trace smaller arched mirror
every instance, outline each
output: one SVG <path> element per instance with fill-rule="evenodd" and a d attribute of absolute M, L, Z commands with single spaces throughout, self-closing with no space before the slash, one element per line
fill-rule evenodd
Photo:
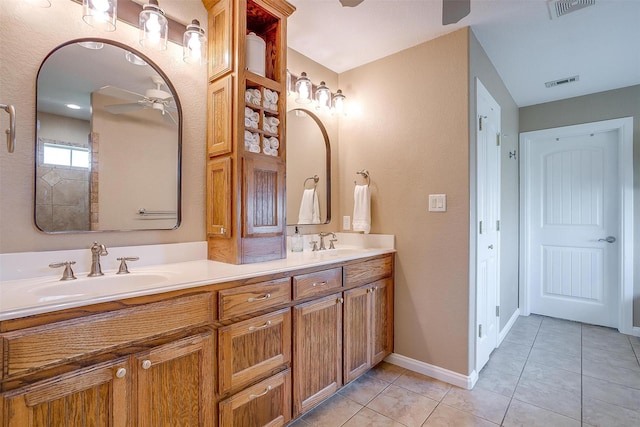
<path fill-rule="evenodd" d="M 287 159 L 286 181 L 287 195 L 287 225 L 308 224 L 328 224 L 331 219 L 331 150 L 329 138 L 326 130 L 320 119 L 315 114 L 303 109 L 293 109 L 288 112 L 286 124 L 287 136 L 287 147 L 286 151 Z"/>

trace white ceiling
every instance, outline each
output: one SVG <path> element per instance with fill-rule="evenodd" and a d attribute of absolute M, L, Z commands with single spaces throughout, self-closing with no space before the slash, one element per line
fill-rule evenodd
<path fill-rule="evenodd" d="M 470 26 L 491 60 L 517 104 L 525 106 L 633 85 L 640 84 L 640 0 L 596 0 L 596 4 L 559 18 L 550 19 L 546 0 L 471 0 L 471 13 L 457 24 L 441 26 L 441 0 L 366 0 L 355 8 L 342 8 L 338 0 L 289 0 L 298 9 L 288 20 L 288 45 L 295 50 L 338 73 L 351 69 L 437 37 L 465 26 Z M 547 89 L 545 82 L 579 74 L 579 82 Z"/>

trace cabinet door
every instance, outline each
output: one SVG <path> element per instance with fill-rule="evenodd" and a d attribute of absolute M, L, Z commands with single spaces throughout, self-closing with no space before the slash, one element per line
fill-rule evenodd
<path fill-rule="evenodd" d="M 208 65 L 209 79 L 213 80 L 232 70 L 232 62 L 233 58 L 232 45 L 232 34 L 233 30 L 232 26 L 233 2 L 230 0 L 221 0 L 212 7 L 208 14 L 208 46 L 209 50 L 208 55 Z"/>
<path fill-rule="evenodd" d="M 136 356 L 135 360 L 138 377 L 137 387 L 138 397 L 138 427 L 187 426 L 213 427 L 215 419 L 213 390 L 214 378 L 214 341 L 212 333 L 206 333 L 173 342 Z"/>
<path fill-rule="evenodd" d="M 335 392 L 342 384 L 342 299 L 338 293 L 328 297 L 294 307 L 294 341 L 293 382 L 294 418 L 310 409 Z"/>
<path fill-rule="evenodd" d="M 371 339 L 372 359 L 372 365 L 377 364 L 393 351 L 393 310 L 394 306 L 393 297 L 393 279 L 387 278 L 373 283 L 371 288 L 372 316 L 372 335 Z"/>
<path fill-rule="evenodd" d="M 249 383 L 290 362 L 291 356 L 291 321 L 290 308 L 223 327 L 218 330 L 219 378 L 219 389 L 221 394 Z"/>
<path fill-rule="evenodd" d="M 207 110 L 209 115 L 207 122 L 207 141 L 208 153 L 210 157 L 230 153 L 232 149 L 232 90 L 233 77 L 230 75 L 226 77 L 209 84 L 207 100 L 208 104 Z"/>
<path fill-rule="evenodd" d="M 228 238 L 231 237 L 231 210 L 232 202 L 231 181 L 232 177 L 231 172 L 231 157 L 212 160 L 208 161 L 206 173 L 207 175 L 207 203 L 206 207 L 207 233 L 208 236 L 224 237 Z"/>
<path fill-rule="evenodd" d="M 281 235 L 284 231 L 284 200 L 285 196 L 284 189 L 285 163 L 280 159 L 264 155 L 257 155 L 244 157 L 244 183 L 243 194 L 244 224 L 243 237 L 272 235 Z"/>
<path fill-rule="evenodd" d="M 128 363 L 123 359 L 83 369 L 28 386 L 22 389 L 6 393 L 2 397 L 0 419 L 4 419 L 3 427 L 51 427 L 55 426 L 82 427 L 89 425 L 99 427 L 124 427 L 130 424 L 130 416 L 131 404 L 130 400 L 131 376 Z"/>
<path fill-rule="evenodd" d="M 345 383 L 352 381 L 371 367 L 371 332 L 372 328 L 371 303 L 371 297 L 372 287 L 368 285 L 367 286 L 354 289 L 344 292 L 344 379 Z"/>
<path fill-rule="evenodd" d="M 225 400 L 220 403 L 220 427 L 275 427 L 284 426 L 291 418 L 291 370 L 286 370 L 244 390 Z"/>

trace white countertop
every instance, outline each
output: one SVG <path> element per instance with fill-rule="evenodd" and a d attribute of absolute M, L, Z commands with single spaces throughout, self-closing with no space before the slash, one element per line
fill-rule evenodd
<path fill-rule="evenodd" d="M 117 300 L 231 281 L 341 262 L 394 252 L 394 249 L 386 248 L 363 249 L 356 247 L 341 247 L 334 251 L 310 252 L 295 253 L 289 252 L 286 259 L 250 264 L 237 265 L 205 260 L 201 260 L 141 266 L 130 263 L 130 275 L 115 275 L 116 270 L 103 270 L 105 276 L 90 278 L 86 277 L 86 273 L 76 273 L 78 280 L 60 281 L 62 270 L 52 275 L 24 279 L 0 281 L 0 321 L 104 302 Z"/>

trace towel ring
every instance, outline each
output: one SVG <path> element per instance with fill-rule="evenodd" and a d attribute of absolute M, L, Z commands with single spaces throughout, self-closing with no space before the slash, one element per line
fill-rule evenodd
<path fill-rule="evenodd" d="M 367 181 L 367 186 L 370 186 L 370 175 L 368 170 L 364 169 L 360 171 L 357 171 L 356 174 L 358 175 L 362 175 Z M 355 182 L 353 183 L 357 185 L 357 181 L 353 181 Z"/>
<path fill-rule="evenodd" d="M 319 183 L 319 179 L 318 175 L 314 175 L 314 176 L 307 178 L 305 180 L 303 184 L 303 188 L 306 188 L 306 184 L 309 180 L 313 180 L 314 184 L 314 189 L 316 188 L 318 181 Z"/>

